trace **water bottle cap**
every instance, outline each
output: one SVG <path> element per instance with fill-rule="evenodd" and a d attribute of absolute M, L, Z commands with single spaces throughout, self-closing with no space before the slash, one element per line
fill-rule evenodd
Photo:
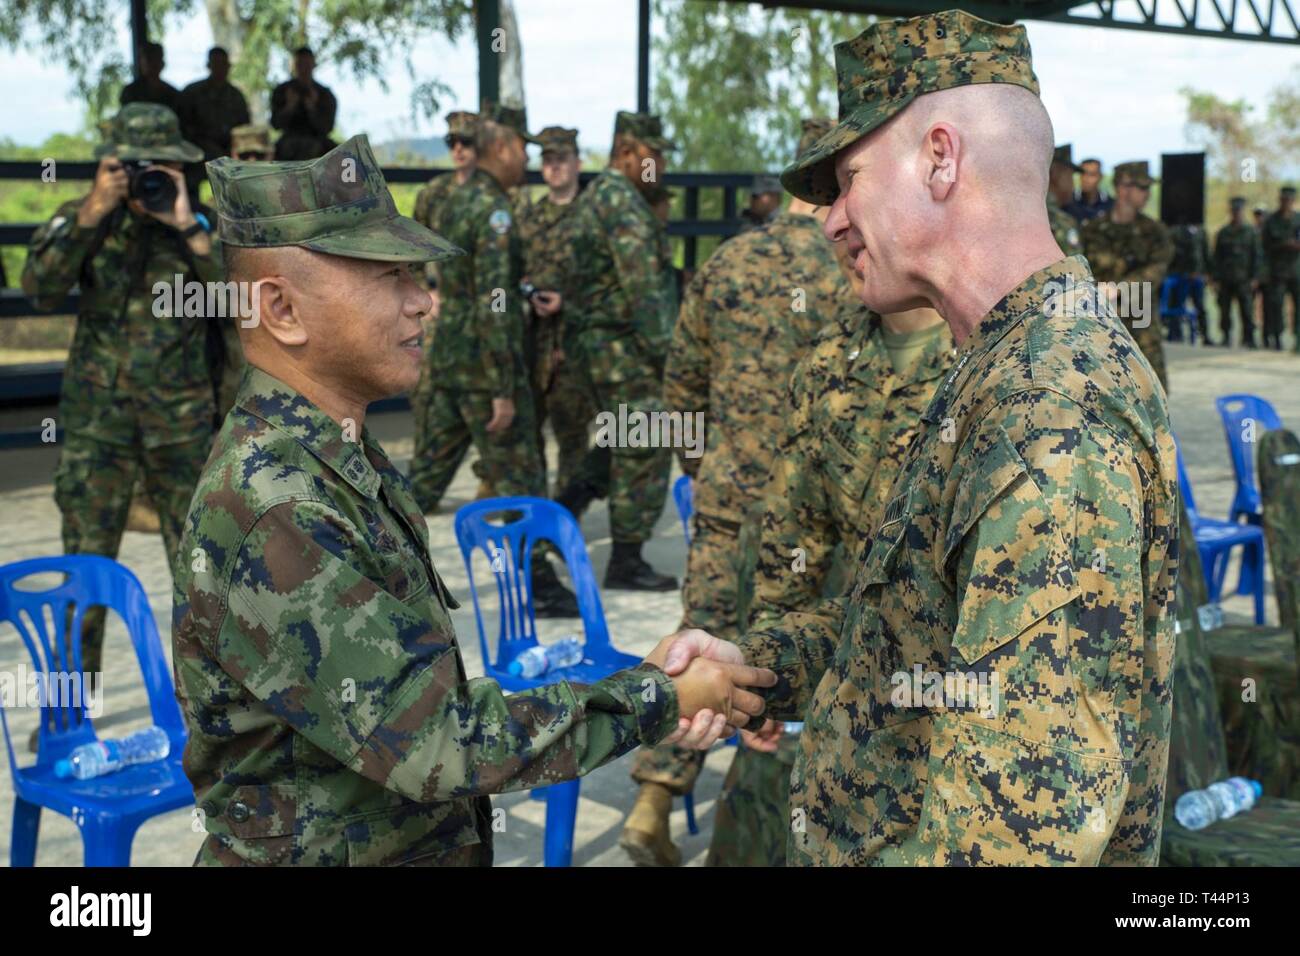
<path fill-rule="evenodd" d="M 56 761 L 54 770 L 57 778 L 62 779 L 66 779 L 72 777 L 72 766 L 70 761 L 66 759 L 61 759 Z"/>
<path fill-rule="evenodd" d="M 510 661 L 507 667 L 507 672 L 513 676 L 520 676 L 522 673 L 522 663 L 517 659 Z"/>
<path fill-rule="evenodd" d="M 1258 799 L 1262 796 L 1262 786 L 1260 782 L 1255 780 L 1250 780 L 1249 782 L 1251 787 L 1254 792 L 1255 798 Z"/>

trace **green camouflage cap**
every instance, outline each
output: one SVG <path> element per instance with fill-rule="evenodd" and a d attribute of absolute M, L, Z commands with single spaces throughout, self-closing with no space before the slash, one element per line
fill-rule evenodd
<path fill-rule="evenodd" d="M 549 126 L 538 132 L 538 139 L 542 147 L 542 152 L 566 150 L 572 150 L 577 154 L 577 130 L 558 126 Z"/>
<path fill-rule="evenodd" d="M 835 124 L 829 117 L 809 117 L 801 120 L 801 134 L 797 149 L 796 157 L 812 147 L 820 138 L 826 135 Z"/>
<path fill-rule="evenodd" d="M 448 136 L 457 136 L 477 141 L 479 122 L 479 115 L 475 113 L 466 111 L 454 111 L 447 114 Z"/>
<path fill-rule="evenodd" d="M 110 154 L 124 160 L 139 160 L 189 162 L 200 162 L 204 157 L 200 148 L 182 138 L 177 115 L 169 107 L 152 103 L 134 102 L 123 107 L 110 123 L 103 143 L 94 150 L 97 159 Z"/>
<path fill-rule="evenodd" d="M 616 117 L 614 136 L 623 135 L 631 136 L 653 149 L 663 152 L 677 149 L 676 145 L 664 136 L 661 118 L 653 114 L 619 111 Z"/>
<path fill-rule="evenodd" d="M 854 38 L 835 45 L 840 122 L 807 150 L 782 174 L 782 182 L 791 194 L 820 206 L 832 203 L 838 194 L 833 162 L 837 154 L 899 113 L 918 96 L 964 85 L 1007 82 L 1040 93 L 1032 67 L 1030 46 L 1023 26 L 992 23 L 956 9 L 913 18 L 879 21 Z"/>
<path fill-rule="evenodd" d="M 355 136 L 314 161 L 242 161 L 224 157 L 206 163 L 219 221 L 219 233 L 224 244 L 239 247 L 297 246 L 348 258 L 402 262 L 438 261 L 462 254 L 462 250 L 414 220 L 398 214 L 391 195 L 365 135 Z"/>
<path fill-rule="evenodd" d="M 1117 186 L 1123 179 L 1128 179 L 1140 186 L 1149 186 L 1158 180 L 1150 175 L 1148 161 L 1133 161 L 1117 164 L 1113 171 L 1113 180 Z"/>
<path fill-rule="evenodd" d="M 1065 144 L 1055 148 L 1051 162 L 1054 164 L 1062 164 L 1068 166 L 1075 172 L 1082 172 L 1082 167 L 1074 163 L 1072 159 L 1072 144 Z"/>
<path fill-rule="evenodd" d="M 480 117 L 508 128 L 515 132 L 528 143 L 538 144 L 540 139 L 527 131 L 526 109 L 521 107 L 513 107 L 484 102 L 481 112 Z"/>
<path fill-rule="evenodd" d="M 265 157 L 270 157 L 274 152 L 271 142 L 271 128 L 265 124 L 250 124 L 234 126 L 231 131 L 231 155 L 237 157 L 245 153 L 259 153 Z"/>

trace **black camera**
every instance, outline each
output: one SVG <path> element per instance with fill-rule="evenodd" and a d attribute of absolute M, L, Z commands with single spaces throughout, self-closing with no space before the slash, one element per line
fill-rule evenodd
<path fill-rule="evenodd" d="M 177 195 L 177 189 L 173 179 L 148 160 L 124 160 L 123 165 L 128 177 L 128 194 L 130 198 L 140 200 L 145 209 L 155 213 L 166 212 L 173 208 Z"/>

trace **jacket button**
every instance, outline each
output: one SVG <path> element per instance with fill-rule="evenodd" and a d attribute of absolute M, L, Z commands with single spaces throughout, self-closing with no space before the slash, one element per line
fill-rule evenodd
<path fill-rule="evenodd" d="M 227 814 L 232 821 L 239 823 L 245 822 L 250 817 L 251 812 L 248 806 L 241 801 L 237 801 L 228 808 Z"/>

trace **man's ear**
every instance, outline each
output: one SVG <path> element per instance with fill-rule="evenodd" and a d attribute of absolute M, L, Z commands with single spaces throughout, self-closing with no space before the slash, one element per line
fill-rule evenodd
<path fill-rule="evenodd" d="M 926 175 L 926 186 L 935 202 L 944 202 L 957 181 L 961 151 L 961 141 L 957 130 L 946 122 L 932 124 L 925 134 L 922 146 L 923 169 Z"/>
<path fill-rule="evenodd" d="M 255 300 L 259 306 L 260 325 L 282 346 L 300 346 L 306 344 L 308 337 L 307 329 L 302 321 L 295 288 L 291 280 L 279 275 L 260 278 L 255 285 Z"/>

